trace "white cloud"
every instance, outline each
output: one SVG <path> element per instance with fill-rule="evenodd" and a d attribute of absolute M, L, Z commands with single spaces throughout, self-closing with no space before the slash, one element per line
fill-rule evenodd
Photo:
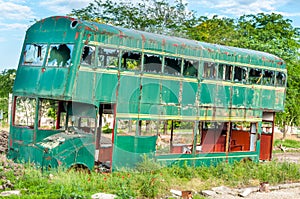
<path fill-rule="evenodd" d="M 73 8 L 74 9 L 77 9 L 86 7 L 90 2 L 93 2 L 93 0 L 74 0 L 70 1 L 62 0 L 52 0 L 50 1 L 44 1 L 39 3 L 40 6 L 44 7 L 44 8 L 59 14 L 67 14 L 71 12 Z"/>
<path fill-rule="evenodd" d="M 225 0 L 190 0 L 189 3 L 190 5 L 196 3 L 194 4 L 202 5 L 202 8 L 213 9 L 219 10 L 218 11 L 218 12 L 231 15 L 240 16 L 246 14 L 252 14 L 264 12 L 274 12 L 281 6 L 286 4 L 291 0 Z"/>
<path fill-rule="evenodd" d="M 0 21 L 0 31 L 17 30 L 15 29 L 19 30 L 23 30 L 22 31 L 26 30 L 29 26 L 29 25 L 21 23 L 1 23 Z"/>
<path fill-rule="evenodd" d="M 30 19 L 35 18 L 33 13 L 30 7 L 27 7 L 29 6 L 18 4 L 20 3 L 24 3 L 24 1 L 6 1 L 0 0 L 0 2 L 1 14 L 0 19 L 11 20 L 19 20 Z"/>

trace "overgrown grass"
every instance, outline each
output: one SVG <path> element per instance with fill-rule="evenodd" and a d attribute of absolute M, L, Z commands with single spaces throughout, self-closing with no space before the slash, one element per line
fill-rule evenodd
<path fill-rule="evenodd" d="M 115 194 L 122 198 L 159 198 L 170 194 L 170 189 L 198 191 L 216 186 L 224 185 L 234 187 L 258 186 L 260 182 L 264 182 L 268 181 L 271 184 L 298 181 L 300 180 L 300 165 L 293 163 L 289 163 L 269 162 L 265 163 L 243 162 L 237 162 L 233 164 L 222 163 L 216 166 L 191 168 L 187 166 L 179 167 L 175 165 L 171 167 L 162 167 L 151 160 L 145 158 L 143 162 L 138 165 L 137 170 L 131 171 L 122 171 L 110 173 L 100 173 L 92 172 L 89 174 L 84 172 L 68 171 L 62 168 L 55 170 L 43 172 L 28 165 L 18 175 L 14 175 L 10 170 L 5 171 L 0 169 L 0 174 L 11 181 L 14 185 L 13 189 L 21 190 L 22 198 L 90 198 L 92 194 L 102 192 Z"/>
<path fill-rule="evenodd" d="M 279 146 L 280 144 L 284 147 L 296 149 L 299 149 L 300 151 L 300 142 L 296 140 L 293 140 L 287 139 L 285 140 L 275 140 L 274 142 L 274 146 Z"/>

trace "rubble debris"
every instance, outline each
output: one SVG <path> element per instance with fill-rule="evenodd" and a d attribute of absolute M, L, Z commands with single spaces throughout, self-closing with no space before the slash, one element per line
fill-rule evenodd
<path fill-rule="evenodd" d="M 0 130 L 0 153 L 7 153 L 8 147 L 8 132 L 3 130 Z"/>
<path fill-rule="evenodd" d="M 117 196 L 113 194 L 99 193 L 95 193 L 97 194 L 94 194 L 90 197 L 93 199 L 112 199 L 117 198 Z"/>
<path fill-rule="evenodd" d="M 22 193 L 18 190 L 14 190 L 10 191 L 5 191 L 1 192 L 0 196 L 7 196 L 16 195 L 20 196 L 21 194 Z"/>

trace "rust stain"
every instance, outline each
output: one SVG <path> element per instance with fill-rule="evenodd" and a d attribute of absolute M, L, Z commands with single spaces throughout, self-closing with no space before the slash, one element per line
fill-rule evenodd
<path fill-rule="evenodd" d="M 76 32 L 75 36 L 75 40 L 77 40 L 79 36 L 79 32 Z"/>

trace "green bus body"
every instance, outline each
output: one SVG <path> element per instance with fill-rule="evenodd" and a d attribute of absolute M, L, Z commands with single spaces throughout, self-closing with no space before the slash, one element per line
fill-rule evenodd
<path fill-rule="evenodd" d="M 146 155 L 166 165 L 187 163 L 192 166 L 209 165 L 224 161 L 232 162 L 248 158 L 254 161 L 271 158 L 272 137 L 274 130 L 274 113 L 283 110 L 284 106 L 286 79 L 286 68 L 283 60 L 267 53 L 189 40 L 78 20 L 68 17 L 49 17 L 34 24 L 27 31 L 18 68 L 13 90 L 14 99 L 11 120 L 8 157 L 20 161 L 32 161 L 43 167 L 55 167 L 62 164 L 67 167 L 82 165 L 90 169 L 94 168 L 94 162 L 99 162 L 113 170 L 123 167 L 133 167 Z M 262 157 L 263 127 L 271 127 L 271 131 L 266 134 L 268 157 Z M 42 123 L 46 124 L 47 118 L 54 118 L 50 128 L 44 127 Z M 243 125 L 248 127 L 235 128 L 236 125 Z M 183 152 L 185 147 L 189 148 L 189 153 Z M 69 130 L 77 122 L 77 127 Z M 180 139 L 188 143 L 180 144 Z"/>

